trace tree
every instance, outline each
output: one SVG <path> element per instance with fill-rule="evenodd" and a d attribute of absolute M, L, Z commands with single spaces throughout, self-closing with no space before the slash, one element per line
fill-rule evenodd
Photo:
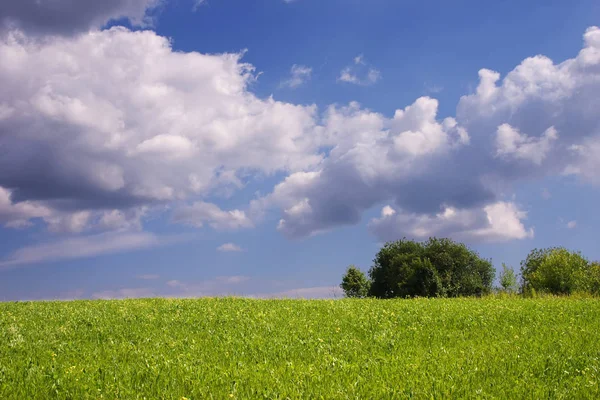
<path fill-rule="evenodd" d="M 594 262 L 590 265 L 589 278 L 589 292 L 595 295 L 600 295 L 600 262 Z"/>
<path fill-rule="evenodd" d="M 506 264 L 502 263 L 503 270 L 500 272 L 499 277 L 500 284 L 504 291 L 509 292 L 516 292 L 517 288 L 517 280 L 515 272 L 512 268 L 507 266 Z"/>
<path fill-rule="evenodd" d="M 430 297 L 452 297 L 474 295 L 478 296 L 490 291 L 495 274 L 494 268 L 489 260 L 482 259 L 477 253 L 467 248 L 464 244 L 455 242 L 449 239 L 430 238 L 427 242 L 418 242 L 405 239 L 394 242 L 386 243 L 376 256 L 372 267 L 369 271 L 371 282 L 370 295 L 380 298 L 409 297 L 421 296 Z"/>
<path fill-rule="evenodd" d="M 350 265 L 347 270 L 343 277 L 342 282 L 339 286 L 343 289 L 346 296 L 352 298 L 363 298 L 367 296 L 369 291 L 370 283 L 367 278 L 363 272 L 353 265 Z"/>
<path fill-rule="evenodd" d="M 521 272 L 524 290 L 529 291 L 543 292 L 560 295 L 569 294 L 576 292 L 593 292 L 595 270 L 593 265 L 584 257 L 578 252 L 570 251 L 562 247 L 554 247 L 545 249 L 535 249 L 530 252 L 525 260 L 521 262 Z"/>

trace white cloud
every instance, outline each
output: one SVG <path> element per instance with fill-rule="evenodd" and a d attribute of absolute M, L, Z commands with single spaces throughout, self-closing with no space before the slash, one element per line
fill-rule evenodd
<path fill-rule="evenodd" d="M 422 183 L 413 181 L 422 175 L 432 174 L 433 160 L 451 157 L 453 152 L 467 145 L 470 141 L 467 132 L 450 117 L 439 122 L 436 118 L 438 103 L 434 99 L 423 97 L 410 106 L 396 112 L 392 119 L 361 109 L 355 104 L 343 109 L 330 108 L 324 122 L 326 140 L 336 143 L 329 156 L 316 171 L 294 173 L 277 185 L 272 194 L 253 204 L 266 207 L 275 205 L 283 210 L 283 216 L 279 223 L 279 230 L 292 237 L 306 236 L 326 231 L 338 225 L 355 223 L 359 221 L 362 213 L 379 202 L 394 198 L 398 201 L 420 207 L 428 202 L 437 201 L 431 193 L 422 193 L 423 198 L 413 198 Z M 462 205 L 465 200 L 459 198 L 465 188 L 448 180 L 445 185 L 437 185 L 443 200 Z M 411 190 L 411 185 L 418 186 Z"/>
<path fill-rule="evenodd" d="M 55 216 L 45 219 L 48 224 L 48 229 L 53 232 L 69 233 L 79 233 L 85 230 L 88 224 L 91 214 L 89 211 L 79 211 L 73 213 L 61 216 Z"/>
<path fill-rule="evenodd" d="M 458 105 L 457 120 L 471 132 L 477 132 L 478 146 L 484 146 L 486 138 L 496 132 L 497 154 L 514 158 L 528 159 L 536 165 L 525 168 L 513 165 L 499 166 L 495 163 L 482 164 L 489 172 L 513 179 L 517 175 L 523 178 L 544 175 L 560 175 L 565 169 L 570 173 L 576 173 L 594 181 L 596 163 L 590 160 L 597 159 L 598 149 L 593 146 L 600 138 L 598 110 L 600 103 L 600 28 L 590 27 L 584 35 L 584 47 L 577 56 L 557 64 L 545 56 L 539 55 L 526 59 L 501 80 L 500 73 L 484 69 L 479 72 L 480 80 L 476 93 L 462 97 Z M 574 148 L 586 149 L 580 152 L 569 150 Z"/>
<path fill-rule="evenodd" d="M 548 128 L 540 138 L 531 138 L 526 135 L 522 134 L 516 129 L 505 123 L 498 127 L 496 139 L 497 156 L 513 157 L 530 161 L 535 164 L 540 165 L 551 149 L 552 143 L 558 139 L 558 134 L 553 127 Z"/>
<path fill-rule="evenodd" d="M 338 78 L 338 81 L 365 86 L 371 85 L 377 82 L 381 77 L 380 71 L 368 64 L 364 59 L 364 55 L 360 55 L 354 58 L 354 63 L 342 69 Z"/>
<path fill-rule="evenodd" d="M 291 74 L 290 78 L 282 82 L 281 86 L 292 88 L 296 88 L 303 84 L 311 78 L 312 68 L 302 65 L 298 65 L 294 64 L 291 69 L 290 74 Z"/>
<path fill-rule="evenodd" d="M 223 252 L 241 252 L 242 250 L 242 248 L 237 245 L 233 243 L 225 243 L 217 248 L 218 251 Z"/>
<path fill-rule="evenodd" d="M 514 203 L 498 202 L 486 206 L 480 209 L 459 209 L 447 207 L 441 212 L 432 216 L 409 213 L 395 210 L 389 206 L 383 208 L 381 217 L 373 219 L 368 226 L 381 241 L 391 241 L 407 237 L 419 239 L 425 239 L 435 236 L 451 236 L 459 240 L 481 242 L 493 242 L 531 238 L 535 235 L 532 228 L 526 229 L 522 221 L 526 218 L 526 213 L 520 210 Z"/>
<path fill-rule="evenodd" d="M 31 224 L 30 220 L 36 218 L 47 218 L 52 215 L 52 211 L 48 208 L 34 201 L 24 201 L 17 203 L 13 203 L 12 198 L 12 192 L 0 186 L 0 223 L 4 224 L 8 227 L 18 228 L 22 228 Z"/>
<path fill-rule="evenodd" d="M 118 209 L 102 211 L 98 213 L 98 218 L 97 227 L 102 230 L 117 231 L 129 231 L 133 230 L 140 231 L 142 230 L 142 224 L 141 219 L 148 211 L 146 207 L 140 207 L 126 210 L 118 210 Z"/>
<path fill-rule="evenodd" d="M 17 250 L 0 262 L 0 269 L 7 269 L 21 265 L 89 257 L 107 254 L 111 254 L 165 245 L 182 239 L 178 237 L 160 237 L 149 233 L 141 232 L 139 233 L 107 233 L 88 236 L 59 239 L 55 241 L 23 247 Z"/>
<path fill-rule="evenodd" d="M 572 229 L 576 228 L 577 224 L 577 221 L 573 220 L 567 223 L 567 227 L 568 229 Z"/>
<path fill-rule="evenodd" d="M 202 202 L 197 202 L 192 205 L 180 208 L 175 211 L 173 217 L 174 222 L 184 223 L 200 227 L 207 223 L 216 230 L 235 230 L 253 227 L 253 223 L 248 217 L 244 211 L 237 210 L 224 211 L 214 204 Z"/>
<path fill-rule="evenodd" d="M 583 139 L 581 144 L 574 145 L 569 148 L 570 154 L 574 157 L 564 169 L 563 173 L 566 175 L 577 175 L 582 177 L 586 180 L 596 185 L 600 185 L 600 174 L 597 173 L 600 169 L 600 131 L 596 136 Z"/>
<path fill-rule="evenodd" d="M 390 232 L 396 220 L 407 221 L 406 229 L 416 232 L 431 231 L 489 240 L 530 237 L 533 231 L 523 223 L 524 215 L 514 204 L 501 201 L 502 190 L 521 180 L 571 172 L 597 184 L 600 153 L 600 28 L 587 29 L 584 47 L 576 57 L 557 64 L 543 56 L 528 58 L 503 78 L 492 70 L 481 70 L 477 92 L 460 98 L 456 118 L 437 118 L 438 100 L 423 96 L 390 117 L 363 108 L 357 103 L 328 107 L 321 115 L 315 106 L 302 106 L 256 97 L 248 87 L 257 78 L 252 66 L 242 62 L 243 53 L 210 55 L 172 51 L 169 40 L 152 32 L 114 28 L 103 31 L 91 31 L 72 38 L 50 37 L 41 42 L 17 30 L 0 38 L 0 150 L 0 223 L 22 227 L 39 218 L 53 231 L 140 230 L 145 213 L 155 209 L 174 209 L 173 220 L 197 226 L 209 225 L 216 229 L 251 228 L 270 209 L 282 210 L 278 229 L 291 237 L 300 237 L 330 230 L 336 226 L 358 223 L 367 209 L 389 203 L 384 220 Z M 268 195 L 255 199 L 249 206 L 229 211 L 203 200 L 219 193 L 233 193 L 254 177 L 277 174 L 285 177 Z M 379 76 L 360 55 L 342 80 L 373 83 Z M 444 214 L 450 210 L 467 218 L 468 225 Z"/>
<path fill-rule="evenodd" d="M 294 171 L 318 164 L 324 157 L 317 152 L 320 141 L 315 119 L 316 108 L 259 99 L 247 90 L 247 85 L 255 79 L 250 65 L 241 62 L 241 54 L 210 55 L 173 52 L 167 39 L 149 31 L 131 32 L 121 27 L 103 31 L 94 31 L 72 38 L 51 38 L 40 44 L 16 31 L 0 40 L 0 82 L 3 88 L 0 97 L 3 112 L 0 121 L 0 145 L 4 152 L 0 162 L 0 185 L 15 190 L 11 205 L 35 200 L 41 214 L 52 214 L 59 206 L 80 212 L 112 209 L 124 213 L 132 207 L 149 206 L 240 187 L 235 171 L 249 171 L 268 174 L 278 171 Z M 114 225 L 118 219 L 117 214 L 98 217 L 95 213 L 90 219 L 96 222 L 99 217 L 105 226 Z M 248 226 L 243 217 L 238 215 L 241 226 Z"/>

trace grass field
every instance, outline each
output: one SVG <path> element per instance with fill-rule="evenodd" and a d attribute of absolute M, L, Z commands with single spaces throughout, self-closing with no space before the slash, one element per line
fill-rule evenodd
<path fill-rule="evenodd" d="M 474 299 L 360 300 L 321 301 L 313 300 L 259 300 L 223 298 L 192 300 L 151 299 L 147 300 L 0 303 L 0 399 L 71 399 L 94 398 L 154 399 L 343 398 L 385 399 L 398 398 L 547 398 L 600 399 L 600 300 L 556 298 L 535 299 L 503 298 Z"/>

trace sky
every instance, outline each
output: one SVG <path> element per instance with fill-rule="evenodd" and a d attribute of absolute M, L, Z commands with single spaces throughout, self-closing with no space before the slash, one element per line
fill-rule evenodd
<path fill-rule="evenodd" d="M 339 298 L 341 276 L 351 263 L 367 272 L 381 244 L 403 238 L 424 240 L 431 236 L 448 237 L 465 243 L 500 268 L 504 262 L 516 269 L 531 249 L 563 245 L 592 259 L 599 259 L 600 199 L 600 3 L 590 0 L 475 1 L 355 0 L 3 0 L 0 9 L 0 301 L 50 299 L 225 296 Z"/>

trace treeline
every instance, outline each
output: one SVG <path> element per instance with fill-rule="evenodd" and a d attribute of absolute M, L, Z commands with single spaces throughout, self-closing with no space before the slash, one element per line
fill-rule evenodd
<path fill-rule="evenodd" d="M 588 261 L 582 254 L 559 247 L 532 250 L 520 266 L 520 280 L 512 268 L 503 264 L 498 277 L 499 287 L 494 288 L 495 269 L 491 261 L 483 258 L 464 244 L 447 239 L 431 238 L 423 243 L 405 239 L 385 244 L 377 254 L 367 275 L 353 265 L 349 267 L 343 277 L 340 285 L 347 297 L 373 297 L 387 299 L 391 298 L 480 296 L 499 291 L 534 295 L 540 293 L 563 295 L 582 293 L 600 295 L 600 263 Z"/>

